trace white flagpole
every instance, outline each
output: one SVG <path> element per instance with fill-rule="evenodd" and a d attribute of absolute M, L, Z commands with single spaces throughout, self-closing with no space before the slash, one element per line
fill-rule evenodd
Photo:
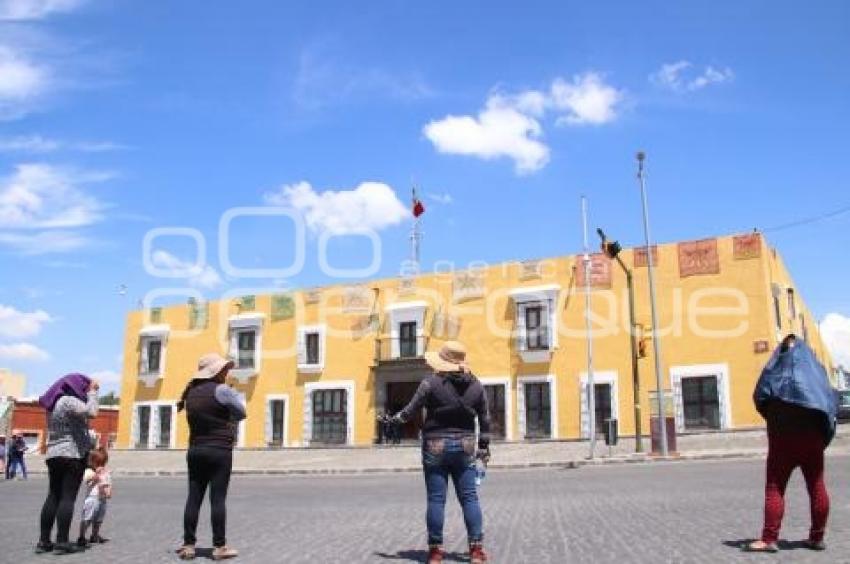
<path fill-rule="evenodd" d="M 581 199 L 582 207 L 582 215 L 584 248 L 583 261 L 585 288 L 585 310 L 587 341 L 587 406 L 590 447 L 589 459 L 593 459 L 595 454 L 596 440 L 595 399 L 595 388 L 593 368 L 593 349 L 591 315 L 591 261 L 589 252 L 587 224 L 587 201 L 583 195 Z"/>

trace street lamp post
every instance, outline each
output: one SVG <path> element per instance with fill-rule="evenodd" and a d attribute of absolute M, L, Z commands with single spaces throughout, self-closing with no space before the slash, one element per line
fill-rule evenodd
<path fill-rule="evenodd" d="M 635 425 L 635 452 L 639 453 L 643 452 L 642 437 L 642 424 L 639 375 L 635 307 L 634 288 L 632 271 L 628 268 L 619 255 L 621 247 L 617 241 L 609 242 L 601 228 L 597 228 L 597 232 L 601 239 L 602 251 L 610 258 L 615 259 L 625 273 L 628 291 L 629 315 L 629 331 L 630 339 L 634 413 Z"/>
<path fill-rule="evenodd" d="M 654 278 L 654 268 L 651 247 L 651 240 L 649 226 L 648 207 L 644 176 L 644 168 L 645 154 L 642 150 L 635 154 L 638 162 L 638 171 L 637 175 L 641 193 L 646 254 L 647 258 L 647 268 L 649 284 L 652 326 L 652 338 L 655 360 L 655 366 L 659 425 L 661 449 L 661 456 L 668 457 L 668 445 L 666 425 L 666 415 L 664 407 L 664 393 L 661 366 L 661 354 L 658 336 L 658 324 Z"/>

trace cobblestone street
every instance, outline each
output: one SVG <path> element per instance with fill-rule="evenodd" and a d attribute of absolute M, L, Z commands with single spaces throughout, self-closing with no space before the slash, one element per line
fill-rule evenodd
<path fill-rule="evenodd" d="M 640 464 L 572 469 L 491 471 L 482 487 L 487 544 L 493 563 L 633 562 L 850 562 L 850 488 L 847 481 L 849 457 L 835 456 L 828 459 L 832 510 L 825 554 L 811 553 L 792 544 L 807 535 L 808 513 L 803 482 L 799 473 L 791 479 L 783 538 L 790 542 L 778 557 L 741 554 L 733 545 L 760 533 L 763 462 L 758 460 Z M 304 477 L 234 476 L 229 499 L 229 541 L 242 552 L 237 562 L 333 563 L 340 562 L 400 563 L 424 560 L 424 487 L 419 475 L 407 473 L 369 476 Z M 179 541 L 185 487 L 184 478 L 125 478 L 119 480 L 104 532 L 113 542 L 63 559 L 69 562 L 177 562 L 172 551 Z M 46 486 L 44 478 L 36 477 L 27 482 L 3 482 L 0 486 L 3 510 L 0 516 L 0 562 L 53 561 L 53 555 L 37 556 L 31 552 L 37 533 L 37 517 Z M 447 547 L 453 554 L 449 561 L 463 561 L 464 535 L 459 509 L 452 496 L 447 517 Z M 207 504 L 199 529 L 199 546 L 210 546 Z"/>

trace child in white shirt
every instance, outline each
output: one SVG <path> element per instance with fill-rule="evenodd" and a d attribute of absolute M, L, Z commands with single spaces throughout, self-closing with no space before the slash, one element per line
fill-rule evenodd
<path fill-rule="evenodd" d="M 108 454 L 105 448 L 99 447 L 90 451 L 88 459 L 88 467 L 85 472 L 83 480 L 88 490 L 84 503 L 80 526 L 80 535 L 76 544 L 84 548 L 90 543 L 94 544 L 108 542 L 100 534 L 100 530 L 105 517 L 107 506 L 107 501 L 112 495 L 112 486 L 111 473 L 106 467 L 108 460 Z M 91 536 L 87 541 L 86 533 L 90 524 L 92 528 Z"/>

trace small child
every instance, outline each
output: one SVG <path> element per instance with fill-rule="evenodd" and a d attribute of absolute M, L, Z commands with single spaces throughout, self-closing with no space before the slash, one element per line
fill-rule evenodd
<path fill-rule="evenodd" d="M 80 525 L 80 535 L 76 545 L 84 549 L 89 543 L 104 543 L 108 541 L 99 534 L 107 510 L 107 501 L 112 495 L 112 486 L 111 473 L 106 467 L 108 460 L 108 453 L 104 447 L 98 447 L 89 452 L 88 467 L 84 474 L 84 481 L 89 490 L 83 506 L 83 512 Z M 86 533 L 90 524 L 92 526 L 91 537 L 86 541 Z"/>

